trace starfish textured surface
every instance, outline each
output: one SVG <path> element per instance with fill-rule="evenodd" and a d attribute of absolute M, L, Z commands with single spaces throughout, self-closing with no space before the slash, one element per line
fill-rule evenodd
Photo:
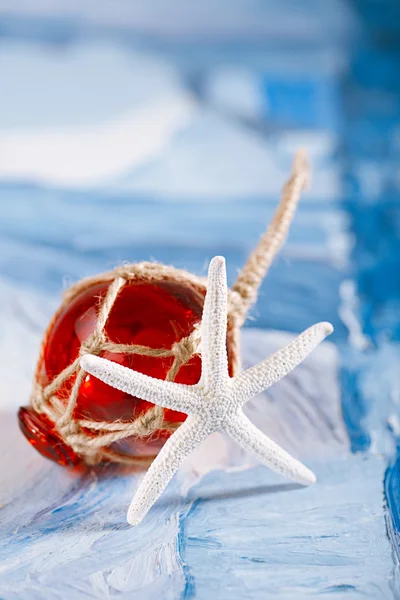
<path fill-rule="evenodd" d="M 285 347 L 255 366 L 250 368 L 233 378 L 229 376 L 226 344 L 227 326 L 227 287 L 225 261 L 224 257 L 215 257 L 210 263 L 208 275 L 208 287 L 204 305 L 201 327 L 202 376 L 198 384 L 191 386 L 155 379 L 105 359 L 90 355 L 83 356 L 80 363 L 85 370 L 106 383 L 120 390 L 163 407 L 186 413 L 189 417 L 167 441 L 145 475 L 132 501 L 127 518 L 130 524 L 137 525 L 144 517 L 163 491 L 186 457 L 209 435 L 218 430 L 226 433 L 245 449 L 255 454 L 258 459 L 273 470 L 306 486 L 316 481 L 315 475 L 308 469 L 255 427 L 243 413 L 242 407 L 252 397 L 280 380 L 305 359 L 308 355 L 334 329 L 330 323 L 322 322 L 307 329 Z"/>

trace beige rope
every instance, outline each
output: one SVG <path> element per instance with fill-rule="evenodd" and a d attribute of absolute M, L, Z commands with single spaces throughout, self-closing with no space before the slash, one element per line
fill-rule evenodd
<path fill-rule="evenodd" d="M 106 295 L 100 304 L 94 331 L 81 345 L 79 356 L 47 385 L 43 387 L 37 383 L 44 358 L 44 349 L 43 345 L 31 398 L 32 405 L 37 412 L 45 413 L 54 424 L 62 440 L 74 450 L 87 464 L 92 465 L 102 461 L 108 461 L 143 467 L 151 462 L 152 456 L 131 457 L 109 448 L 112 444 L 128 437 L 145 438 L 161 430 L 173 431 L 181 424 L 164 421 L 164 410 L 156 405 L 132 421 L 99 422 L 88 419 L 75 419 L 74 415 L 80 387 L 86 375 L 85 371 L 80 367 L 80 356 L 87 353 L 98 355 L 105 351 L 123 354 L 135 354 L 159 358 L 175 358 L 165 378 L 170 381 L 174 381 L 179 370 L 199 350 L 200 338 L 199 326 L 195 326 L 191 333 L 168 349 L 156 349 L 141 345 L 116 344 L 106 338 L 105 326 L 118 295 L 128 281 L 143 282 L 159 284 L 168 283 L 181 284 L 188 288 L 202 303 L 206 289 L 204 280 L 184 271 L 160 264 L 144 263 L 121 265 L 115 270 L 81 280 L 65 292 L 62 304 L 49 325 L 49 332 L 66 306 L 86 290 L 97 285 L 109 284 Z M 298 151 L 295 157 L 291 176 L 284 187 L 280 204 L 269 227 L 252 253 L 229 294 L 228 337 L 228 350 L 233 375 L 239 365 L 239 329 L 245 319 L 248 309 L 256 299 L 258 289 L 274 257 L 280 248 L 286 236 L 302 190 L 309 182 L 309 168 L 305 151 Z M 67 403 L 58 397 L 57 393 L 66 381 L 76 376 Z"/>
<path fill-rule="evenodd" d="M 239 328 L 243 324 L 250 306 L 256 301 L 258 290 L 272 262 L 283 243 L 286 237 L 296 209 L 302 190 L 308 186 L 310 181 L 310 168 L 305 150 L 299 150 L 296 154 L 293 163 L 291 176 L 284 186 L 280 203 L 271 223 L 255 249 L 250 255 L 247 262 L 240 273 L 232 289 L 237 298 L 233 307 Z"/>

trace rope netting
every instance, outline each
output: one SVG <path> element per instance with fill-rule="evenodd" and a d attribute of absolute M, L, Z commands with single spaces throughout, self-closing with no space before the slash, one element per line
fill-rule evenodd
<path fill-rule="evenodd" d="M 200 349 L 200 324 L 195 325 L 191 333 L 168 348 L 157 349 L 141 345 L 115 343 L 108 339 L 105 330 L 107 322 L 118 295 L 127 283 L 160 283 L 168 281 L 188 286 L 200 297 L 205 298 L 206 281 L 184 271 L 160 264 L 146 262 L 121 266 L 112 271 L 84 279 L 73 285 L 64 295 L 62 304 L 49 325 L 50 330 L 66 306 L 81 293 L 97 284 L 109 284 L 106 294 L 99 304 L 94 332 L 81 345 L 77 358 L 45 386 L 40 385 L 38 374 L 43 361 L 44 341 L 31 400 L 32 406 L 39 413 L 44 413 L 54 425 L 59 436 L 88 466 L 104 461 L 143 466 L 151 461 L 153 457 L 128 456 L 109 446 L 128 437 L 147 438 L 160 430 L 173 431 L 182 423 L 165 421 L 162 407 L 154 406 L 131 421 L 99 421 L 78 418 L 74 415 L 80 388 L 87 374 L 80 366 L 80 357 L 85 354 L 99 355 L 105 351 L 121 354 L 135 354 L 158 358 L 174 358 L 165 380 L 174 381 L 178 372 Z M 309 183 L 309 168 L 305 151 L 298 151 L 294 160 L 291 177 L 284 186 L 281 201 L 270 225 L 246 263 L 229 293 L 228 328 L 230 359 L 233 371 L 237 370 L 239 362 L 239 332 L 250 306 L 256 301 L 258 289 L 267 271 L 286 236 L 302 191 Z M 62 386 L 71 378 L 75 378 L 67 402 L 56 395 Z"/>

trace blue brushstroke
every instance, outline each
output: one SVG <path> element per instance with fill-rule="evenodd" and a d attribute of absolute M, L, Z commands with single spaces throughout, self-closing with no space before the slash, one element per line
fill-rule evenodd
<path fill-rule="evenodd" d="M 346 161 L 348 166 L 346 177 L 351 194 L 347 206 L 351 219 L 351 227 L 357 241 L 353 253 L 353 261 L 358 289 L 361 301 L 360 314 L 364 331 L 371 341 L 377 354 L 384 343 L 394 343 L 400 341 L 400 275 L 400 189 L 393 177 L 398 167 L 400 157 L 394 134 L 400 123 L 400 87 L 398 73 L 400 54 L 400 35 L 399 4 L 387 0 L 378 4 L 371 2 L 354 2 L 363 25 L 364 37 L 353 51 L 350 75 L 345 86 L 345 98 L 347 110 L 348 124 L 345 146 Z M 389 513 L 389 529 L 395 553 L 399 557 L 399 475 L 400 451 L 398 445 L 397 454 L 385 475 L 384 487 Z M 363 398 L 358 392 L 355 380 L 353 402 L 347 414 L 354 449 L 361 450 L 368 444 L 368 437 L 362 427 L 367 407 Z M 375 182 L 369 180 L 370 172 L 375 173 Z M 382 421 L 392 415 L 382 413 Z M 359 429 L 353 427 L 356 422 L 362 425 Z M 393 414 L 398 414 L 398 409 L 393 406 Z M 399 431 L 392 431 L 392 435 L 399 436 Z M 350 376 L 357 380 L 357 372 Z M 382 399 L 377 397 L 374 402 L 379 403 Z"/>
<path fill-rule="evenodd" d="M 369 450 L 371 439 L 366 421 L 366 416 L 368 412 L 368 405 L 360 390 L 359 379 L 359 372 L 357 367 L 353 370 L 350 365 L 350 361 L 344 361 L 340 373 L 343 416 L 351 442 L 351 448 L 353 452 L 363 452 Z M 346 356 L 345 351 L 342 356 Z"/>
<path fill-rule="evenodd" d="M 400 562 L 400 447 L 398 447 L 396 457 L 388 468 L 385 474 L 384 485 L 385 495 L 389 510 L 390 518 L 388 526 L 389 533 L 398 562 Z"/>
<path fill-rule="evenodd" d="M 196 597 L 196 592 L 195 579 L 191 572 L 189 564 L 184 561 L 188 541 L 186 529 L 186 525 L 195 506 L 196 502 L 194 502 L 186 514 L 181 513 L 180 518 L 180 524 L 178 536 L 178 553 L 182 560 L 184 577 L 185 577 L 185 585 L 181 595 L 181 600 L 190 600 Z"/>

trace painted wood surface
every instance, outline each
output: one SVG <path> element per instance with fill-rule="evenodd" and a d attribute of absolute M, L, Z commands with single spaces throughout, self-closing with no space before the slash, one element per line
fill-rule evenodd
<path fill-rule="evenodd" d="M 298 14 L 290 2 L 266 3 L 267 8 L 237 1 L 228 10 L 223 1 L 191 14 L 177 1 L 169 3 L 172 13 L 180 10 L 187 36 L 169 20 L 155 19 L 162 7 L 155 0 L 124 19 L 82 10 L 82 3 L 42 2 L 22 14 L 17 2 L 0 4 L 2 31 L 0 80 L 9 82 L 0 100 L 0 453 L 0 596 L 2 600 L 114 598 L 123 599 L 234 598 L 397 598 L 399 542 L 399 295 L 399 183 L 394 169 L 399 157 L 399 118 L 398 49 L 394 3 L 384 2 L 386 13 L 369 4 L 306 1 Z M 203 274 L 212 255 L 226 255 L 230 283 L 273 213 L 296 146 L 308 146 L 314 167 L 313 185 L 302 202 L 287 243 L 270 272 L 242 336 L 243 365 L 253 365 L 316 320 L 331 320 L 336 332 L 291 375 L 252 402 L 246 411 L 255 424 L 317 472 L 318 484 L 305 490 L 272 474 L 222 435 L 215 434 L 192 456 L 141 525 L 132 529 L 125 521 L 126 508 L 141 476 L 112 468 L 75 475 L 41 458 L 18 431 L 15 413 L 27 401 L 41 335 L 67 283 L 125 261 L 156 259 Z"/>

